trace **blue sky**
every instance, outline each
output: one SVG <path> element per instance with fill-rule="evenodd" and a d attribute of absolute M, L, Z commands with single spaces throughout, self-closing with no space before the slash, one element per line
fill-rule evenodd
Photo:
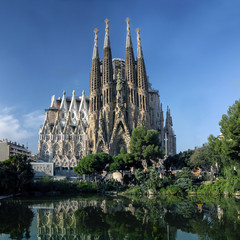
<path fill-rule="evenodd" d="M 240 82 L 240 1 L 214 0 L 204 0 L 198 1 L 192 0 L 124 1 L 108 0 L 98 1 L 90 0 L 86 1 L 74 0 L 1 0 L 0 5 L 0 139 L 6 138 L 24 144 L 28 143 L 29 148 L 33 153 L 37 153 L 38 134 L 39 128 L 44 119 L 44 109 L 49 107 L 52 94 L 61 97 L 64 89 L 69 97 L 74 89 L 79 96 L 83 90 L 89 94 L 89 78 L 94 38 L 93 28 L 99 28 L 99 42 L 100 54 L 102 58 L 105 25 L 104 20 L 110 18 L 110 38 L 113 58 L 125 58 L 126 25 L 125 20 L 128 16 L 131 20 L 131 33 L 136 57 L 136 28 L 140 27 L 143 51 L 148 76 L 153 87 L 159 91 L 165 112 L 168 104 L 171 110 L 175 132 L 177 136 L 177 152 L 200 146 L 206 142 L 209 134 L 219 135 L 218 123 L 230 105 L 239 98 Z"/>

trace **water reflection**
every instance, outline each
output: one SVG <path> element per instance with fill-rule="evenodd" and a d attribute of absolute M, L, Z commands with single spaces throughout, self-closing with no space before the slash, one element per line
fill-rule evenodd
<path fill-rule="evenodd" d="M 194 239 L 211 239 L 215 240 L 228 239 L 239 239 L 240 233 L 240 205 L 238 200 L 233 198 L 229 199 L 174 199 L 145 199 L 107 198 L 91 197 L 93 198 L 72 199 L 52 202 L 47 204 L 43 202 L 37 204 L 33 202 L 18 202 L 14 201 L 2 202 L 0 208 L 0 233 L 9 234 L 11 239 L 34 239 L 45 240 L 49 239 L 53 240 L 58 239 L 72 240 L 83 239 L 93 240 L 128 239 L 152 239 L 156 240 L 185 239 L 180 237 L 179 231 L 184 232 L 186 238 L 188 234 L 197 237 Z M 33 217 L 32 209 L 36 209 L 37 227 L 37 231 L 36 236 L 29 230 Z M 0 236 L 1 240 L 5 238 Z"/>
<path fill-rule="evenodd" d="M 18 202 L 8 202 L 2 201 L 4 202 L 0 202 L 0 233 L 8 234 L 11 239 L 29 239 L 30 235 L 30 226 L 33 219 L 34 213 L 28 208 L 29 207 Z"/>

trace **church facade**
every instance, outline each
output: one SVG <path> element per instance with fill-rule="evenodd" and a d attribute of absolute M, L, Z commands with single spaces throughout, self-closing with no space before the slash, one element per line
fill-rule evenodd
<path fill-rule="evenodd" d="M 154 129 L 159 132 L 161 147 L 167 155 L 172 155 L 176 154 L 176 137 L 173 130 L 172 119 L 169 108 L 167 108 L 166 121 L 164 122 L 163 110 L 158 91 L 152 88 L 147 76 L 141 43 L 140 33 L 140 29 L 137 29 L 137 56 L 135 60 L 130 30 L 130 20 L 127 18 L 127 30 L 125 56 L 125 60 L 116 58 L 112 59 L 109 31 L 109 20 L 105 20 L 106 24 L 103 56 L 101 61 L 99 56 L 98 45 L 98 29 L 94 30 L 95 34 L 90 81 L 89 97 L 85 97 L 84 91 L 82 97 L 75 97 L 75 91 L 71 98 L 67 98 L 64 93 L 62 98 L 56 99 L 53 95 L 50 107 L 46 112 L 46 117 L 44 123 L 39 132 L 39 157 L 45 160 L 54 162 L 57 167 L 71 168 L 77 164 L 78 160 L 87 154 L 105 151 L 112 155 L 118 154 L 122 146 L 129 151 L 130 138 L 133 129 L 140 125 L 144 126 L 148 129 Z"/>
<path fill-rule="evenodd" d="M 159 131 L 162 149 L 165 150 L 167 155 L 172 155 L 176 153 L 176 138 L 172 128 L 172 120 L 169 109 L 167 110 L 166 125 L 164 126 L 163 112 L 158 91 L 152 89 L 147 77 L 144 59 L 142 50 L 140 34 L 140 29 L 137 29 L 137 57 L 135 60 L 130 30 L 130 20 L 127 18 L 127 32 L 126 41 L 125 60 L 119 59 L 112 59 L 109 32 L 109 20 L 105 20 L 106 24 L 103 57 L 100 61 L 98 50 L 98 29 L 95 30 L 95 36 L 90 79 L 90 88 L 89 105 L 90 109 L 89 120 L 89 126 L 87 130 L 88 148 L 88 152 L 107 152 L 113 155 L 119 153 L 121 146 L 128 150 L 129 148 L 131 133 L 133 129 L 140 125 L 146 126 L 147 129 L 155 129 Z"/>
<path fill-rule="evenodd" d="M 53 162 L 55 165 L 55 171 L 72 170 L 74 166 L 76 166 L 79 160 L 86 155 L 86 149 L 87 137 L 86 133 L 88 125 L 89 107 L 89 100 L 85 95 L 84 90 L 81 97 L 75 96 L 75 91 L 73 91 L 72 97 L 67 97 L 64 91 L 62 98 L 56 99 L 55 95 L 52 96 L 50 107 L 46 111 L 45 119 L 43 124 L 40 128 L 39 135 L 38 147 L 38 151 L 39 159 L 48 162 Z"/>

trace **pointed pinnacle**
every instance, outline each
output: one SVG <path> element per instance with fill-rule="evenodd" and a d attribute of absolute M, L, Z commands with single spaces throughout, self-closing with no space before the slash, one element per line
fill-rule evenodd
<path fill-rule="evenodd" d="M 95 38 L 95 43 L 98 43 L 98 33 L 100 31 L 96 28 L 95 30 L 94 28 Z"/>
<path fill-rule="evenodd" d="M 109 19 L 105 19 L 106 27 L 105 31 L 106 30 L 108 33 L 109 31 L 109 24 L 110 20 Z"/>
<path fill-rule="evenodd" d="M 137 42 L 140 43 L 141 42 L 140 33 L 141 30 L 138 28 L 136 29 L 137 35 Z"/>
<path fill-rule="evenodd" d="M 127 32 L 130 32 L 130 18 L 126 18 L 127 28 Z"/>

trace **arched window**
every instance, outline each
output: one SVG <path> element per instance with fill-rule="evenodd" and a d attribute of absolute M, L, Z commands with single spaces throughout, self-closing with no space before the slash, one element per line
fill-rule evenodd
<path fill-rule="evenodd" d="M 70 156 L 72 155 L 72 149 L 71 144 L 67 143 L 66 143 L 64 147 L 64 154 Z"/>
<path fill-rule="evenodd" d="M 59 155 L 60 153 L 60 149 L 58 144 L 55 144 L 53 147 L 53 158 L 55 155 Z"/>

